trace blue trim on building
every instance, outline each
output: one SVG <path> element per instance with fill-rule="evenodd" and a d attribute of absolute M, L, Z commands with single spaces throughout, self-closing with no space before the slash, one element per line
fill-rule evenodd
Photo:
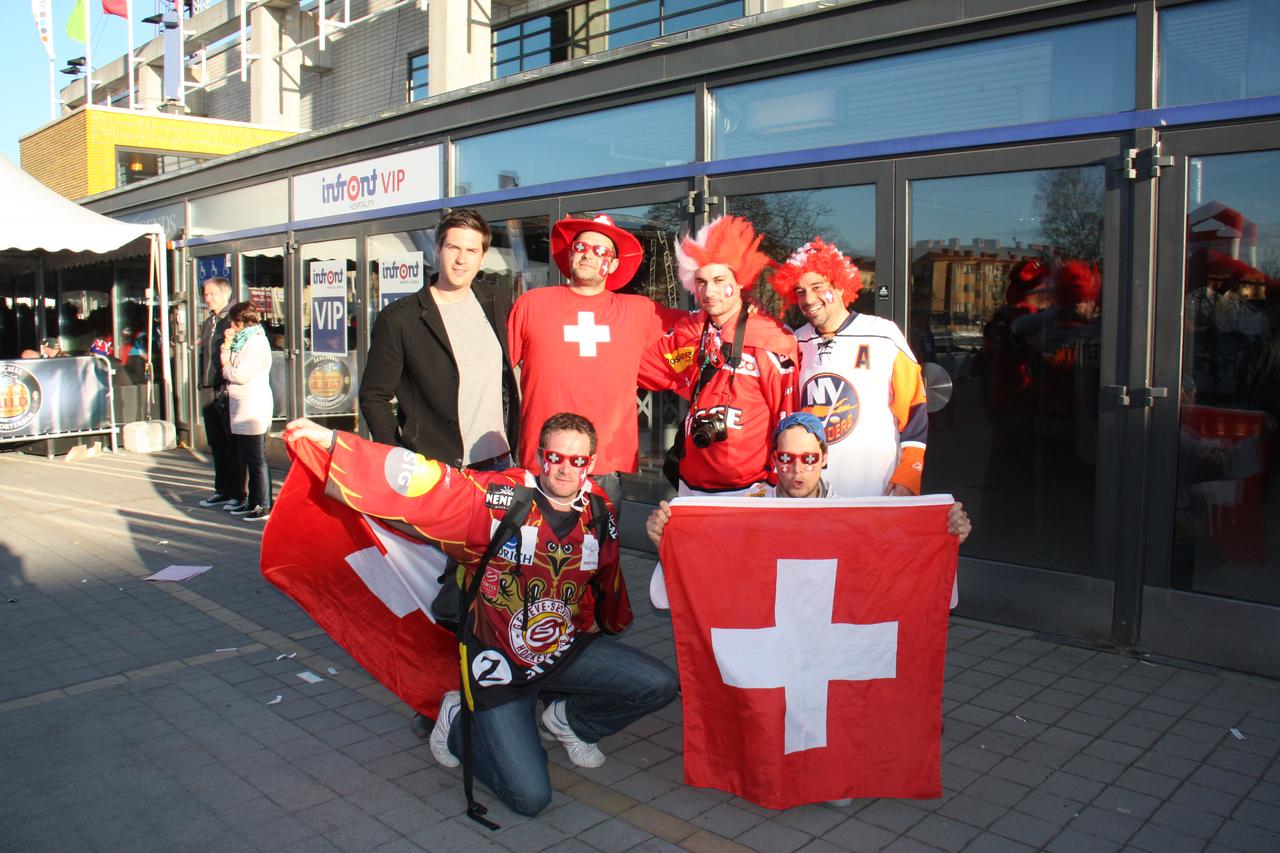
<path fill-rule="evenodd" d="M 689 179 L 701 175 L 712 176 L 896 156 L 906 154 L 1022 143 L 1131 131 L 1147 127 L 1159 129 L 1230 120 L 1280 116 L 1280 96 L 1267 96 L 1249 99 L 1180 106 L 965 131 L 959 131 L 750 156 L 619 173 L 450 197 L 353 214 L 326 217 L 191 239 L 178 243 L 189 247 L 292 230 L 302 230 L 440 210 L 445 207 L 473 207 L 535 198 L 561 196 Z"/>

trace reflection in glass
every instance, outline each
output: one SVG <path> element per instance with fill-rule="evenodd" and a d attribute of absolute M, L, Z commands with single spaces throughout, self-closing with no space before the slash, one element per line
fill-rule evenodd
<path fill-rule="evenodd" d="M 289 221 L 288 207 L 289 185 L 286 178 L 266 183 L 245 187 L 191 200 L 190 217 L 192 236 L 198 236 L 237 231 L 259 227 L 283 225 Z"/>
<path fill-rule="evenodd" d="M 356 243 L 354 239 L 340 239 L 301 245 L 300 252 L 302 273 L 303 411 L 306 416 L 335 429 L 354 430 L 358 382 L 356 358 Z"/>
<path fill-rule="evenodd" d="M 1216 0 L 1162 9 L 1159 13 L 1159 105 L 1168 106 L 1259 97 L 1280 93 L 1280 63 L 1276 52 L 1280 49 L 1280 20 L 1274 0 Z"/>
<path fill-rule="evenodd" d="M 910 185 L 911 258 L 908 332 L 912 348 L 921 362 L 937 362 L 950 374 L 955 390 L 949 406 L 931 415 L 924 478 L 925 492 L 953 492 L 981 522 L 961 551 L 969 556 L 1084 574 L 1093 574 L 1096 439 L 1101 346 L 1101 243 L 1105 171 L 1100 166 L 917 181 Z"/>
<path fill-rule="evenodd" d="M 874 313 L 875 273 L 875 189 L 873 184 L 801 191 L 735 196 L 728 201 L 728 213 L 749 219 L 764 236 L 761 249 L 777 262 L 784 262 L 792 252 L 816 236 L 836 246 L 858 266 L 864 290 L 850 308 L 861 313 Z M 795 307 L 783 314 L 783 303 L 770 287 L 758 287 L 754 291 L 770 313 L 780 317 L 794 330 L 807 322 Z"/>
<path fill-rule="evenodd" d="M 1133 109 L 1134 73 L 1134 17 L 1122 17 L 996 38 L 716 88 L 713 157 L 720 159 L 980 128 L 1007 126 L 1081 116 L 1113 113 Z"/>
<path fill-rule="evenodd" d="M 684 95 L 597 111 L 459 140 L 454 144 L 455 170 L 454 195 L 488 192 L 518 186 L 528 186 L 591 175 L 603 175 L 691 163 L 694 158 L 694 103 L 693 96 Z M 570 152 L 572 157 L 547 156 L 547 152 Z"/>
<path fill-rule="evenodd" d="M 271 247 L 262 249 L 241 251 L 240 256 L 240 281 L 244 296 L 259 311 L 261 324 L 272 352 L 270 383 L 273 399 L 273 432 L 288 419 L 292 385 L 288 367 L 287 320 L 284 274 L 284 253 L 282 248 Z"/>
<path fill-rule="evenodd" d="M 1280 505 L 1274 452 L 1276 431 L 1280 420 L 1280 201 L 1280 152 L 1261 152 L 1190 159 L 1189 168 L 1186 273 L 1173 571 L 1172 584 L 1179 588 L 1275 604 L 1280 603 Z"/>
<path fill-rule="evenodd" d="M 156 307 L 147 305 L 147 292 L 150 261 L 144 257 L 118 260 L 115 265 L 117 294 L 116 307 L 116 328 L 112 357 L 118 364 L 114 380 L 117 385 L 117 417 L 125 422 L 154 417 L 162 399 L 160 357 L 160 319 L 156 314 Z M 122 391 L 120 386 L 131 386 L 133 391 Z M 149 382 L 154 386 L 150 389 L 145 388 Z"/>
<path fill-rule="evenodd" d="M 417 291 L 428 282 L 434 270 L 435 256 L 434 229 L 416 229 L 414 230 L 371 235 L 366 242 L 369 290 L 368 321 L 370 330 L 380 311 L 393 301 Z M 384 274 L 387 283 L 383 287 Z"/>
<path fill-rule="evenodd" d="M 557 283 L 558 279 L 550 260 L 549 240 L 550 236 L 548 221 L 545 216 L 530 217 L 488 221 L 492 234 L 490 247 L 482 264 L 481 272 L 489 281 L 512 288 L 513 299 L 528 290 Z"/>

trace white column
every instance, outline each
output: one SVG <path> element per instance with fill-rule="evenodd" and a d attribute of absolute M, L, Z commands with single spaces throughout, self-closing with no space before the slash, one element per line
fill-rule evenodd
<path fill-rule="evenodd" d="M 491 33 L 490 0 L 432 0 L 428 7 L 429 97 L 486 81 L 491 78 Z"/>

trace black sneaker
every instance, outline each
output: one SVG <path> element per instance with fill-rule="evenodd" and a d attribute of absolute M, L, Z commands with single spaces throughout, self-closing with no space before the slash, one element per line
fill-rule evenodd
<path fill-rule="evenodd" d="M 212 507 L 222 505 L 230 501 L 234 500 L 232 497 L 216 492 L 207 498 L 199 501 L 198 505 L 202 507 Z"/>
<path fill-rule="evenodd" d="M 234 499 L 230 500 L 223 506 L 223 510 L 235 514 L 242 514 L 250 509 L 247 503 L 247 499 Z"/>
<path fill-rule="evenodd" d="M 241 519 L 245 521 L 264 521 L 270 517 L 270 508 L 259 505 L 241 515 Z"/>

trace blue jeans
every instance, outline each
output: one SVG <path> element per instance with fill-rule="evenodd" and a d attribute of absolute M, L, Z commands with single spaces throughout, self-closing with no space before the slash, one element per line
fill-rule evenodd
<path fill-rule="evenodd" d="M 665 664 L 610 637 L 596 637 L 554 680 L 549 690 L 566 697 L 566 716 L 573 731 L 584 741 L 594 743 L 670 703 L 677 693 L 676 675 Z M 551 793 L 546 754 L 539 739 L 535 713 L 538 696 L 531 694 L 514 701 L 475 713 L 472 720 L 472 745 L 475 777 L 493 791 L 508 808 L 522 815 L 534 816 L 550 803 Z M 461 760 L 463 754 L 461 716 L 450 729 L 449 750 Z"/>
<path fill-rule="evenodd" d="M 246 501 L 250 509 L 260 506 L 270 510 L 272 503 L 272 487 L 270 473 L 265 454 L 265 433 L 256 435 L 233 435 L 239 447 L 240 462 L 247 474 L 248 487 Z"/>

